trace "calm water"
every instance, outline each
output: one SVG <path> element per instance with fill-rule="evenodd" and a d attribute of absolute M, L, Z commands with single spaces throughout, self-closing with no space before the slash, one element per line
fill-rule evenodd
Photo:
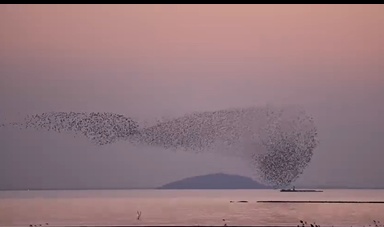
<path fill-rule="evenodd" d="M 39 224 L 51 226 L 66 225 L 224 225 L 222 219 L 225 218 L 228 225 L 297 225 L 299 220 L 302 219 L 323 225 L 346 226 L 362 226 L 371 224 L 372 220 L 381 220 L 384 224 L 384 204 L 276 204 L 256 203 L 260 200 L 303 200 L 384 201 L 384 190 L 326 190 L 322 193 L 281 193 L 275 190 L 121 190 L 107 190 L 105 191 L 16 191 L 0 192 L 0 226 L 26 226 L 30 224 Z M 248 200 L 250 203 L 230 203 L 230 200 Z M 142 211 L 141 221 L 136 220 L 138 210 Z"/>

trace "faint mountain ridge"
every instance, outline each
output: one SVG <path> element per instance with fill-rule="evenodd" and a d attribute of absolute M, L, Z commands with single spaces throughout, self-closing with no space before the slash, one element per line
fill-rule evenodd
<path fill-rule="evenodd" d="M 203 175 L 185 178 L 180 180 L 169 183 L 157 188 L 158 189 L 270 189 L 271 187 L 266 186 L 251 179 L 251 178 L 238 175 L 234 175 L 221 173 L 216 173 L 214 174 Z"/>

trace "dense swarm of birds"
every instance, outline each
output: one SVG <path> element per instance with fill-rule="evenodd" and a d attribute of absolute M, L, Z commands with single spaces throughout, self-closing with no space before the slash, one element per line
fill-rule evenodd
<path fill-rule="evenodd" d="M 84 135 L 90 140 L 97 145 L 103 145 L 113 143 L 120 139 L 127 138 L 137 132 L 139 127 L 137 122 L 123 115 L 112 113 L 97 113 L 93 112 L 89 113 L 63 112 L 48 112 L 46 113 L 38 114 L 26 117 L 23 121 L 10 123 L 10 125 L 17 126 L 20 128 L 44 129 L 49 131 L 62 132 L 66 131 Z"/>
<path fill-rule="evenodd" d="M 317 144 L 317 132 L 313 119 L 306 114 L 301 108 L 291 107 L 280 108 L 272 107 L 251 107 L 249 108 L 236 108 L 217 111 L 192 113 L 181 117 L 164 121 L 148 127 L 140 128 L 138 123 L 132 119 L 119 114 L 109 113 L 85 113 L 63 112 L 50 112 L 26 117 L 23 122 L 11 123 L 20 127 L 51 130 L 59 132 L 68 131 L 79 133 L 85 136 L 97 145 L 104 145 L 113 143 L 119 140 L 126 140 L 135 143 L 161 147 L 166 149 L 183 150 L 194 152 L 208 151 L 220 147 L 226 147 L 234 153 L 242 155 L 255 169 L 255 175 L 266 184 L 277 186 L 286 186 L 293 182 L 303 171 L 310 161 Z"/>
<path fill-rule="evenodd" d="M 256 122 L 261 115 L 258 112 L 262 109 L 256 108 L 248 108 L 246 109 L 232 109 L 208 112 L 203 112 L 190 114 L 174 119 L 159 123 L 153 126 L 142 129 L 139 136 L 139 140 L 147 144 L 157 146 L 161 146 L 168 149 L 178 149 L 196 151 L 210 150 L 219 144 L 223 144 L 227 146 L 232 146 L 238 144 L 241 140 L 242 136 L 248 135 L 250 136 L 258 132 L 255 130 L 250 130 L 251 122 L 257 123 Z M 252 117 L 254 121 L 250 118 L 251 113 L 255 114 Z"/>
<path fill-rule="evenodd" d="M 260 139 L 256 147 L 249 152 L 250 156 L 247 160 L 256 167 L 256 175 L 260 177 L 265 183 L 275 186 L 287 186 L 297 179 L 303 172 L 311 160 L 314 149 L 318 146 L 317 131 L 313 119 L 301 111 L 293 109 L 294 110 L 283 110 L 274 115 L 274 120 L 263 129 Z"/>

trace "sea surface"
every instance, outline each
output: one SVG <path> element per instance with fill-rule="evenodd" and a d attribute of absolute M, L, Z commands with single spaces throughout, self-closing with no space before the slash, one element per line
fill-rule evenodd
<path fill-rule="evenodd" d="M 267 200 L 281 200 L 288 201 L 297 200 L 304 201 L 308 200 L 313 201 L 327 200 L 332 201 L 384 201 L 384 190 L 326 190 L 320 193 L 282 193 L 277 190 L 79 190 L 72 191 L 0 191 L 0 226 L 26 226 L 33 225 L 42 226 L 111 225 L 214 225 L 219 226 L 226 225 L 268 225 L 297 226 L 300 219 L 325 226 L 374 226 L 372 220 L 380 220 L 384 223 L 384 204 L 334 204 L 260 203 L 256 201 Z M 245 199 L 249 203 L 232 203 L 229 201 L 240 201 Z M 141 220 L 137 220 L 137 211 L 142 211 Z"/>

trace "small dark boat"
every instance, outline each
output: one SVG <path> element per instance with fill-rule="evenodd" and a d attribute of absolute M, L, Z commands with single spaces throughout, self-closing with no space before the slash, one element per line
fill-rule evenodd
<path fill-rule="evenodd" d="M 318 190 L 296 190 L 294 186 L 292 189 L 281 189 L 280 192 L 322 192 L 324 191 Z"/>
<path fill-rule="evenodd" d="M 281 189 L 280 192 L 324 192 L 320 190 L 299 190 L 285 189 Z"/>

